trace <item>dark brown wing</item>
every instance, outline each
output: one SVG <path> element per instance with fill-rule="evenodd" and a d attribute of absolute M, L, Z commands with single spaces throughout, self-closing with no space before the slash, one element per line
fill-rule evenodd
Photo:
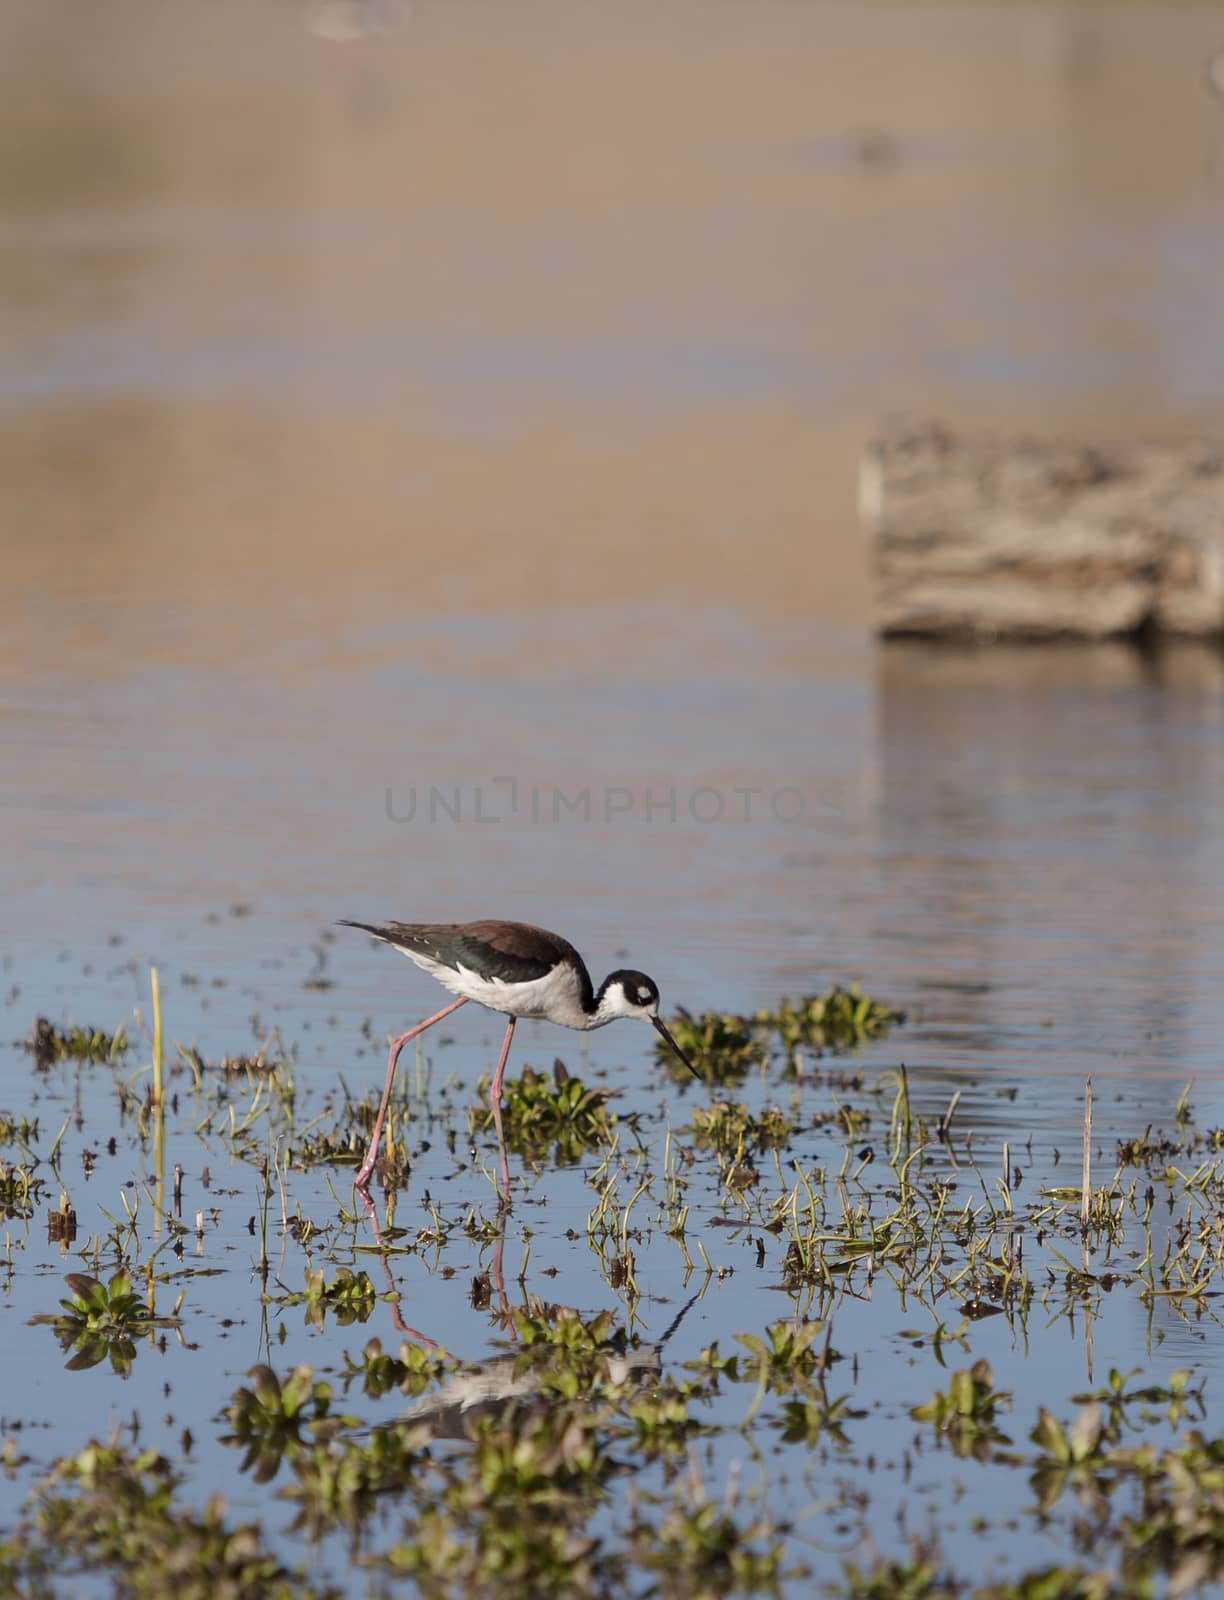
<path fill-rule="evenodd" d="M 576 968 L 585 996 L 592 994 L 591 980 L 580 955 L 568 941 L 549 931 L 527 924 L 495 920 L 445 925 L 390 923 L 378 926 L 346 921 L 403 950 L 418 953 L 453 969 L 461 966 L 484 977 L 509 982 L 527 982 L 540 979 L 561 962 Z"/>
<path fill-rule="evenodd" d="M 536 926 L 514 922 L 490 920 L 458 925 L 454 931 L 468 940 L 482 944 L 505 958 L 533 963 L 541 968 L 539 975 L 560 963 L 573 964 L 581 973 L 586 970 L 581 957 L 575 948 L 561 936 Z"/>

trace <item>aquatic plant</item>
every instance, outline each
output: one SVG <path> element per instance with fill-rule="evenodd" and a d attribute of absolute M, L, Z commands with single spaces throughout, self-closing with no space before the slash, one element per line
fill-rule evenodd
<path fill-rule="evenodd" d="M 156 1328 L 178 1328 L 177 1312 L 182 1302 L 181 1293 L 173 1315 L 160 1316 L 134 1292 L 129 1274 L 121 1269 L 106 1284 L 86 1273 L 68 1273 L 64 1279 L 72 1292 L 70 1298 L 61 1300 L 61 1313 L 42 1314 L 30 1319 L 31 1323 L 52 1326 L 63 1350 L 76 1352 L 66 1364 L 68 1371 L 86 1370 L 109 1358 L 113 1370 L 126 1378 L 136 1357 L 136 1340 Z"/>
<path fill-rule="evenodd" d="M 82 1027 L 74 1024 L 62 1029 L 57 1028 L 44 1016 L 36 1021 L 30 1037 L 23 1045 L 34 1056 L 36 1066 L 43 1069 L 56 1061 L 65 1059 L 81 1061 L 104 1062 L 125 1054 L 131 1048 L 122 1026 L 113 1035 L 101 1029 Z"/>
<path fill-rule="evenodd" d="M 1040 1452 L 1030 1479 L 1039 1508 L 1048 1514 L 1068 1486 L 1073 1485 L 1082 1490 L 1101 1490 L 1100 1471 L 1107 1465 L 1106 1449 L 1112 1430 L 1100 1405 L 1094 1401 L 1082 1407 L 1070 1425 L 1065 1425 L 1043 1407 L 1039 1407 L 1037 1423 L 1029 1436 Z"/>
<path fill-rule="evenodd" d="M 551 1150 L 555 1161 L 569 1164 L 580 1159 L 584 1152 L 610 1142 L 614 1135 L 613 1120 L 609 1113 L 607 1093 L 586 1087 L 580 1079 L 570 1075 L 561 1060 L 554 1061 L 552 1081 L 525 1065 L 520 1078 L 505 1081 L 501 1109 L 507 1148 L 533 1158 L 541 1158 Z M 476 1088 L 482 1105 L 469 1114 L 473 1131 L 487 1131 L 494 1126 L 492 1113 L 487 1104 L 489 1081 L 483 1077 Z"/>
<path fill-rule="evenodd" d="M 841 1585 L 828 1585 L 825 1593 L 851 1600 L 960 1600 L 962 1585 L 940 1576 L 940 1556 L 932 1541 L 916 1541 L 910 1559 L 879 1558 L 866 1568 L 851 1558 L 843 1562 L 843 1580 Z M 1018 1588 L 1009 1600 L 1072 1600 L 1072 1596 L 1057 1588 L 1036 1590 L 1030 1595 Z M 978 1590 L 978 1595 L 984 1595 L 986 1591 Z"/>
<path fill-rule="evenodd" d="M 385 1354 L 380 1339 L 372 1338 L 364 1347 L 360 1361 L 354 1361 L 346 1353 L 344 1379 L 346 1389 L 358 1378 L 362 1380 L 363 1391 L 369 1398 L 380 1398 L 396 1387 L 406 1396 L 415 1397 L 456 1369 L 457 1364 L 442 1350 L 407 1341 L 401 1344 L 398 1357 Z"/>
<path fill-rule="evenodd" d="M 251 1471 L 255 1482 L 264 1483 L 274 1478 L 284 1457 L 294 1458 L 307 1447 L 308 1441 L 333 1435 L 345 1426 L 356 1426 L 356 1418 L 337 1417 L 331 1413 L 332 1390 L 329 1384 L 315 1378 L 312 1369 L 304 1364 L 293 1369 L 282 1381 L 268 1365 L 259 1364 L 249 1370 L 250 1385 L 238 1388 L 223 1412 L 232 1430 L 220 1436 L 221 1444 L 245 1450 L 239 1471 Z"/>
<path fill-rule="evenodd" d="M 304 1168 L 327 1165 L 358 1167 L 368 1147 L 368 1133 L 351 1125 L 339 1125 L 327 1130 L 314 1130 L 300 1137 L 292 1149 L 293 1159 Z M 406 1177 L 407 1163 L 400 1163 L 401 1169 Z M 396 1184 L 389 1187 L 400 1187 Z"/>
<path fill-rule="evenodd" d="M 849 1395 L 830 1400 L 821 1395 L 810 1395 L 785 1402 L 778 1424 L 784 1442 L 805 1444 L 809 1449 L 827 1442 L 844 1449 L 849 1448 L 850 1440 L 845 1428 L 846 1421 L 866 1415 L 864 1410 L 852 1408 Z"/>
<path fill-rule="evenodd" d="M 28 1166 L 0 1161 L 0 1219 L 18 1218 L 27 1219 L 33 1216 L 36 1204 L 45 1186 Z"/>
<path fill-rule="evenodd" d="M 1132 1388 L 1129 1381 L 1137 1376 L 1139 1368 L 1125 1373 L 1111 1367 L 1106 1385 L 1090 1392 L 1071 1395 L 1072 1402 L 1082 1405 L 1097 1403 L 1103 1405 L 1109 1413 L 1109 1426 L 1115 1431 L 1129 1423 L 1129 1407 L 1142 1407 L 1145 1422 L 1153 1419 L 1154 1414 L 1149 1408 L 1156 1406 L 1166 1406 L 1165 1417 L 1169 1424 L 1175 1425 L 1183 1421 L 1192 1408 L 1199 1417 L 1205 1414 L 1204 1384 L 1193 1385 L 1191 1368 L 1182 1368 L 1171 1373 L 1167 1384 L 1143 1384 Z"/>
<path fill-rule="evenodd" d="M 931 1422 L 937 1430 L 948 1439 L 957 1455 L 985 1459 L 993 1446 L 1011 1442 L 997 1427 L 996 1417 L 999 1409 L 1010 1400 L 1010 1395 L 994 1390 L 992 1370 L 988 1362 L 982 1358 L 971 1367 L 953 1374 L 946 1392 L 937 1391 L 932 1400 L 911 1410 L 914 1420 Z"/>
<path fill-rule="evenodd" d="M 1224 1134 L 1196 1123 L 1186 1095 L 1162 1131 L 1097 1135 L 1111 1159 L 1102 1173 L 1064 1154 L 1024 1135 L 1024 1100 L 931 1121 L 932 1085 L 903 1070 L 823 1071 L 774 1107 L 765 1085 L 748 1083 L 744 1106 L 702 1091 L 680 1125 L 670 1092 L 631 1118 L 565 1074 L 524 1074 L 516 1089 L 532 1163 L 572 1159 L 554 1126 L 593 1118 L 576 1174 L 522 1177 L 490 1199 L 461 1094 L 421 1077 L 392 1104 L 392 1176 L 417 1168 L 410 1193 L 390 1193 L 373 1217 L 310 1163 L 360 1157 L 365 1114 L 340 1087 L 303 1081 L 296 1104 L 251 1056 L 222 1074 L 197 1061 L 157 1110 L 109 1074 L 69 1074 L 95 1097 L 54 1113 L 56 1173 L 69 1174 L 83 1240 L 72 1243 L 73 1205 L 38 1187 L 36 1111 L 65 1092 L 58 1076 L 0 1125 L 22 1167 L 0 1167 L 0 1202 L 29 1217 L 37 1200 L 49 1228 L 0 1228 L 0 1289 L 13 1301 L 36 1266 L 72 1250 L 88 1269 L 52 1323 L 71 1357 L 124 1362 L 166 1343 L 146 1292 L 171 1278 L 265 1358 L 230 1397 L 191 1392 L 188 1357 L 164 1362 L 165 1406 L 145 1405 L 130 1426 L 192 1460 L 192 1432 L 225 1443 L 268 1527 L 316 1538 L 319 1569 L 377 1593 L 692 1597 L 779 1591 L 986 1600 L 1117 1600 L 1200 1591 L 1224 1578 L 1224 1454 L 1194 1349 L 1216 1331 L 1224 1285 Z M 255 1596 L 312 1592 L 258 1525 L 191 1503 L 167 1463 L 134 1474 L 152 1495 L 168 1473 L 168 1521 L 147 1520 L 129 1467 L 141 1457 L 115 1448 L 112 1509 L 91 1504 L 92 1532 L 72 1523 L 66 1506 L 84 1504 L 70 1423 L 58 1421 L 61 1475 L 0 1538 L 0 1592 L 71 1593 L 83 1568 L 124 1596 L 183 1590 Z M 947 1484 L 938 1526 L 985 1533 L 1002 1555 L 992 1582 L 880 1518 L 871 1480 L 876 1463 L 915 1484 Z M 823 1017 L 795 1002 L 762 1019 L 721 1017 L 710 1039 L 772 1068 L 832 1043 L 845 999 Z M 1152 1350 L 1129 1371 L 1091 1365 L 1119 1326 L 1148 1320 Z M 0 1444 L 0 1470 L 21 1481 L 34 1452 L 16 1394 Z M 1012 1398 L 977 1357 L 987 1340 L 1031 1373 Z M 1078 1345 L 1088 1371 L 1040 1361 L 1054 1339 Z M 165 1541 L 144 1580 L 123 1565 L 146 1538 Z M 186 1174 L 196 1229 L 172 1173 L 200 1145 L 207 1164 Z M 444 1327 L 476 1357 L 466 1368 L 431 1342 Z M 887 1343 L 851 1346 L 869 1305 Z M 225 1270 L 244 1255 L 241 1225 L 251 1228 L 253 1279 Z M 724 1488 L 707 1495 L 700 1474 L 734 1464 Z M 120 1173 L 116 1217 L 94 1198 Z M 1038 1563 L 1015 1526 L 1043 1529 Z M 581 1309 L 545 1302 L 547 1284 Z M 214 1447 L 191 1470 L 215 1473 Z M 468 1283 L 480 1315 L 462 1318 Z"/>
<path fill-rule="evenodd" d="M 256 1053 L 242 1052 L 224 1055 L 214 1062 L 206 1061 L 197 1048 L 178 1045 L 176 1049 L 180 1060 L 190 1069 L 197 1085 L 201 1085 L 206 1072 L 232 1076 L 271 1076 L 285 1069 L 288 1063 L 282 1058 L 270 1058 L 264 1049 Z"/>
<path fill-rule="evenodd" d="M 630 1442 L 645 1458 L 680 1455 L 686 1451 L 692 1436 L 706 1426 L 691 1415 L 689 1408 L 690 1396 L 688 1386 L 667 1382 L 658 1382 L 640 1399 L 628 1405 L 625 1412 L 626 1418 L 631 1427 Z"/>
<path fill-rule="evenodd" d="M 611 1312 L 605 1311 L 585 1320 L 574 1308 L 557 1307 L 535 1314 L 520 1312 L 514 1316 L 514 1330 L 519 1352 L 518 1361 L 521 1368 L 531 1367 L 542 1387 L 566 1399 L 576 1399 L 607 1383 L 615 1363 L 619 1367 L 634 1342 L 624 1327 L 617 1324 Z"/>
<path fill-rule="evenodd" d="M 709 1106 L 694 1107 L 692 1131 L 698 1146 L 708 1146 L 725 1153 L 736 1152 L 741 1154 L 747 1148 L 759 1150 L 783 1146 L 790 1140 L 795 1128 L 795 1122 L 776 1106 L 755 1115 L 742 1105 L 720 1100 Z"/>
<path fill-rule="evenodd" d="M 824 994 L 804 997 L 794 1004 L 784 997 L 775 1010 L 760 1009 L 752 1016 L 710 1011 L 694 1016 L 681 1007 L 668 1023 L 679 1045 L 696 1065 L 700 1074 L 712 1085 L 739 1085 L 753 1066 L 763 1066 L 769 1061 L 771 1046 L 779 1049 L 787 1065 L 792 1067 L 801 1048 L 818 1057 L 827 1052 L 843 1054 L 884 1035 L 891 1027 L 905 1021 L 904 1014 L 861 992 L 856 984 L 846 988 L 836 987 Z M 661 1040 L 655 1046 L 656 1061 L 677 1083 L 686 1081 L 688 1074 Z"/>
<path fill-rule="evenodd" d="M 763 1337 L 752 1334 L 736 1335 L 737 1342 L 753 1357 L 743 1376 L 753 1377 L 765 1388 L 781 1393 L 793 1391 L 797 1387 L 806 1387 L 813 1375 L 818 1374 L 833 1360 L 839 1359 L 829 1346 L 830 1329 L 818 1321 L 795 1322 L 781 1321 L 767 1328 Z M 823 1334 L 824 1342 L 820 1349 L 816 1346 Z"/>
<path fill-rule="evenodd" d="M 405 1520 L 404 1536 L 384 1557 L 391 1570 L 413 1576 L 426 1588 L 444 1582 L 448 1592 L 560 1595 L 609 1594 L 619 1562 L 601 1555 L 599 1541 L 588 1533 L 588 1524 L 614 1468 L 598 1413 L 583 1401 L 541 1407 L 509 1407 L 495 1417 L 480 1418 L 472 1424 L 470 1461 L 460 1470 L 438 1463 L 446 1478 L 441 1492 L 417 1505 Z"/>
<path fill-rule="evenodd" d="M 730 1013 L 707 1011 L 696 1016 L 679 1007 L 668 1025 L 679 1046 L 694 1063 L 707 1082 L 719 1086 L 740 1084 L 752 1066 L 763 1065 L 767 1058 L 767 1050 L 747 1019 Z M 689 1071 L 663 1041 L 655 1043 L 655 1060 L 676 1083 L 689 1082 Z"/>
<path fill-rule="evenodd" d="M 656 1574 L 660 1594 L 696 1597 L 734 1593 L 778 1594 L 783 1577 L 798 1578 L 805 1576 L 805 1567 L 787 1569 L 782 1535 L 786 1529 L 761 1510 L 747 1522 L 736 1516 L 735 1502 L 711 1499 L 698 1479 L 680 1484 L 667 1505 L 657 1522 L 641 1511 L 630 1534 L 635 1561 L 647 1572 Z"/>
<path fill-rule="evenodd" d="M 879 1038 L 893 1026 L 905 1022 L 904 1014 L 861 992 L 856 983 L 846 988 L 837 986 L 823 995 L 805 997 L 793 1004 L 785 996 L 774 1011 L 759 1010 L 754 1017 L 755 1025 L 774 1034 L 789 1060 L 802 1047 L 819 1054 L 827 1050 L 838 1053 L 852 1050 L 866 1041 Z"/>
<path fill-rule="evenodd" d="M 19 1143 L 28 1150 L 32 1141 L 37 1141 L 39 1126 L 38 1119 L 30 1119 L 24 1116 L 16 1117 L 8 1113 L 0 1112 L 0 1144 Z"/>
<path fill-rule="evenodd" d="M 210 1498 L 200 1510 L 178 1505 L 183 1479 L 163 1456 L 152 1450 L 127 1451 L 113 1439 L 107 1444 L 92 1442 L 79 1452 L 58 1462 L 36 1495 L 37 1521 L 23 1523 L 5 1543 L 1 1560 L 9 1578 L 30 1593 L 44 1594 L 47 1574 L 85 1569 L 114 1576 L 117 1592 L 133 1600 L 159 1600 L 171 1593 L 179 1600 L 214 1600 L 223 1594 L 241 1600 L 338 1600 L 339 1591 L 328 1586 L 316 1587 L 302 1574 L 289 1570 L 267 1549 L 258 1523 L 228 1523 L 221 1497 Z"/>
<path fill-rule="evenodd" d="M 305 1530 L 314 1539 L 332 1527 L 360 1528 L 380 1496 L 414 1487 L 430 1462 L 425 1449 L 430 1436 L 428 1426 L 406 1427 L 395 1425 L 373 1429 L 365 1438 L 321 1436 L 305 1450 L 295 1453 L 291 1462 L 294 1479 L 281 1493 L 299 1508 L 291 1528 Z"/>
<path fill-rule="evenodd" d="M 303 1305 L 305 1322 L 317 1329 L 323 1329 L 327 1313 L 331 1312 L 341 1326 L 367 1321 L 373 1312 L 376 1302 L 376 1294 L 372 1280 L 364 1271 L 355 1272 L 345 1267 L 338 1268 L 335 1277 L 328 1283 L 323 1268 L 311 1268 L 305 1268 L 305 1290 L 300 1293 L 289 1293 L 281 1302 L 288 1306 Z"/>

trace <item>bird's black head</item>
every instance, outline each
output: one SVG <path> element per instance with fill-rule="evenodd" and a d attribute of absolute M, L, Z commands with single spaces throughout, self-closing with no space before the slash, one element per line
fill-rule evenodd
<path fill-rule="evenodd" d="M 607 1009 L 620 1016 L 652 1018 L 657 1015 L 660 1001 L 658 987 L 651 978 L 642 972 L 630 969 L 620 969 L 610 974 L 601 987 L 600 999 Z"/>
<path fill-rule="evenodd" d="M 602 1020 L 611 1020 L 616 1017 L 635 1017 L 650 1021 L 656 1030 L 694 1076 L 700 1076 L 691 1062 L 683 1053 L 659 1014 L 660 997 L 657 986 L 653 980 L 642 972 L 631 969 L 621 969 L 610 974 L 601 987 L 598 999 L 598 1013 Z"/>

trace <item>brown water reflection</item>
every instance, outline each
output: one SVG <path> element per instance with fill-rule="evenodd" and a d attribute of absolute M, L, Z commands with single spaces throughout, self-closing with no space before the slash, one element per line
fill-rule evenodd
<path fill-rule="evenodd" d="M 104 595 L 119 651 L 165 612 L 205 659 L 243 647 L 258 657 L 269 633 L 344 619 L 411 620 L 430 606 L 508 609 L 657 598 L 862 624 L 867 591 L 853 513 L 856 452 L 879 411 L 907 406 L 1098 429 L 1218 423 L 1223 248 L 1215 154 L 1224 138 L 1224 110 L 1203 88 L 1221 25 L 1210 11 L 670 5 L 594 11 L 555 5 L 414 5 L 365 38 L 340 42 L 295 5 L 120 3 L 98 10 L 15 0 L 0 22 L 1 284 L 8 308 L 0 367 L 0 468 L 10 507 L 3 555 L 11 595 Z"/>

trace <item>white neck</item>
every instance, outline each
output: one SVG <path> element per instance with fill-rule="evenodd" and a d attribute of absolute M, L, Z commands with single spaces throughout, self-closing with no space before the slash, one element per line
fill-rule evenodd
<path fill-rule="evenodd" d="M 607 989 L 600 998 L 597 1006 L 586 1025 L 588 1029 L 599 1028 L 619 1018 L 642 1018 L 645 1014 L 643 1008 L 630 1002 L 627 998 L 621 984 L 617 982 Z"/>

